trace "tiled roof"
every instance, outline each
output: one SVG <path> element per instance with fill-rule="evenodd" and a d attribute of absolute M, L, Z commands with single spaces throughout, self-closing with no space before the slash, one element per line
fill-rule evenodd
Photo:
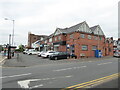
<path fill-rule="evenodd" d="M 60 27 L 59 30 L 63 33 L 69 33 L 73 32 L 78 31 L 79 27 L 86 21 L 82 22 L 76 25 L 72 26 L 71 27 L 62 29 Z"/>
<path fill-rule="evenodd" d="M 93 33 L 95 30 L 99 25 L 95 25 L 97 26 L 90 27 L 90 28 Z"/>

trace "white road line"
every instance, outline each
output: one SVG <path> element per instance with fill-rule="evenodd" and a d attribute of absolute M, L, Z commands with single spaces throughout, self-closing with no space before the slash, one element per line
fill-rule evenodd
<path fill-rule="evenodd" d="M 87 62 L 91 62 L 93 61 L 89 61 Z"/>
<path fill-rule="evenodd" d="M 44 80 L 42 81 L 47 80 L 51 80 L 63 78 L 69 78 L 73 76 L 71 75 L 67 76 L 63 76 L 51 78 L 47 78 L 39 79 L 32 79 L 19 81 L 17 82 L 18 84 L 18 86 L 19 84 L 21 88 L 30 88 L 28 89 L 37 88 L 43 86 L 43 84 L 37 85 L 31 87 L 29 86 L 31 81 L 40 81 Z"/>
<path fill-rule="evenodd" d="M 32 73 L 28 73 L 26 74 L 21 74 L 17 75 L 9 76 L 0 77 L 0 78 L 4 78 L 15 77 L 23 76 L 30 75 Z"/>
<path fill-rule="evenodd" d="M 38 85 L 28 88 L 31 89 L 41 87 L 44 85 L 42 84 Z"/>
<path fill-rule="evenodd" d="M 63 71 L 73 69 L 78 69 L 83 68 L 88 66 L 82 66 L 80 67 L 75 67 L 67 68 L 55 70 L 52 71 Z"/>
<path fill-rule="evenodd" d="M 106 62 L 108 63 L 102 63 L 96 65 L 100 65 L 109 64 L 113 62 Z"/>

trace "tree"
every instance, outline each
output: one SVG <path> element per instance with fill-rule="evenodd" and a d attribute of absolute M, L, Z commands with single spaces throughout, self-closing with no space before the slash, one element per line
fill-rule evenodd
<path fill-rule="evenodd" d="M 24 45 L 20 44 L 22 45 L 19 45 L 19 49 L 21 53 L 22 52 L 24 51 Z"/>

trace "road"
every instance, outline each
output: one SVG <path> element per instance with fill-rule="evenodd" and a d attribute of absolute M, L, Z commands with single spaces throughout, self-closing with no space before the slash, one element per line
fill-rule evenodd
<path fill-rule="evenodd" d="M 73 86 L 73 88 L 79 87 L 78 84 L 79 84 L 92 81 L 100 78 L 108 76 L 110 78 L 105 80 L 99 81 L 99 83 L 105 81 L 109 81 L 117 77 L 117 76 L 109 76 L 111 75 L 118 73 L 118 59 L 116 58 L 107 58 L 109 59 L 104 59 L 99 61 L 99 60 L 96 61 L 94 60 L 82 62 L 78 61 L 73 61 L 70 63 L 65 61 L 65 64 L 63 60 L 61 62 L 63 63 L 56 63 L 61 61 L 55 61 L 55 64 L 54 61 L 50 61 L 53 63 L 48 64 L 47 62 L 46 64 L 44 63 L 39 65 L 35 65 L 27 67 L 3 67 L 2 70 L 2 77 L 0 77 L 1 80 L 2 78 L 2 87 L 5 88 L 27 88 L 31 89 L 36 88 L 65 88 Z M 114 87 L 113 85 L 113 88 L 117 88 L 118 87 L 118 83 L 116 81 L 116 86 Z M 92 88 L 94 86 L 93 84 Z M 32 57 L 31 55 L 30 57 Z M 40 58 L 39 59 L 40 61 Z"/>

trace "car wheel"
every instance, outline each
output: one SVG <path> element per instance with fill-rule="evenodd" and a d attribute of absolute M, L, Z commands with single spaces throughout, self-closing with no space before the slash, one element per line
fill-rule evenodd
<path fill-rule="evenodd" d="M 49 58 L 49 55 L 47 55 L 47 58 Z"/>
<path fill-rule="evenodd" d="M 32 55 L 32 53 L 28 54 L 31 55 Z"/>
<path fill-rule="evenodd" d="M 68 59 L 71 57 L 67 56 L 67 60 Z"/>
<path fill-rule="evenodd" d="M 55 57 L 55 60 L 58 60 L 58 57 Z"/>

